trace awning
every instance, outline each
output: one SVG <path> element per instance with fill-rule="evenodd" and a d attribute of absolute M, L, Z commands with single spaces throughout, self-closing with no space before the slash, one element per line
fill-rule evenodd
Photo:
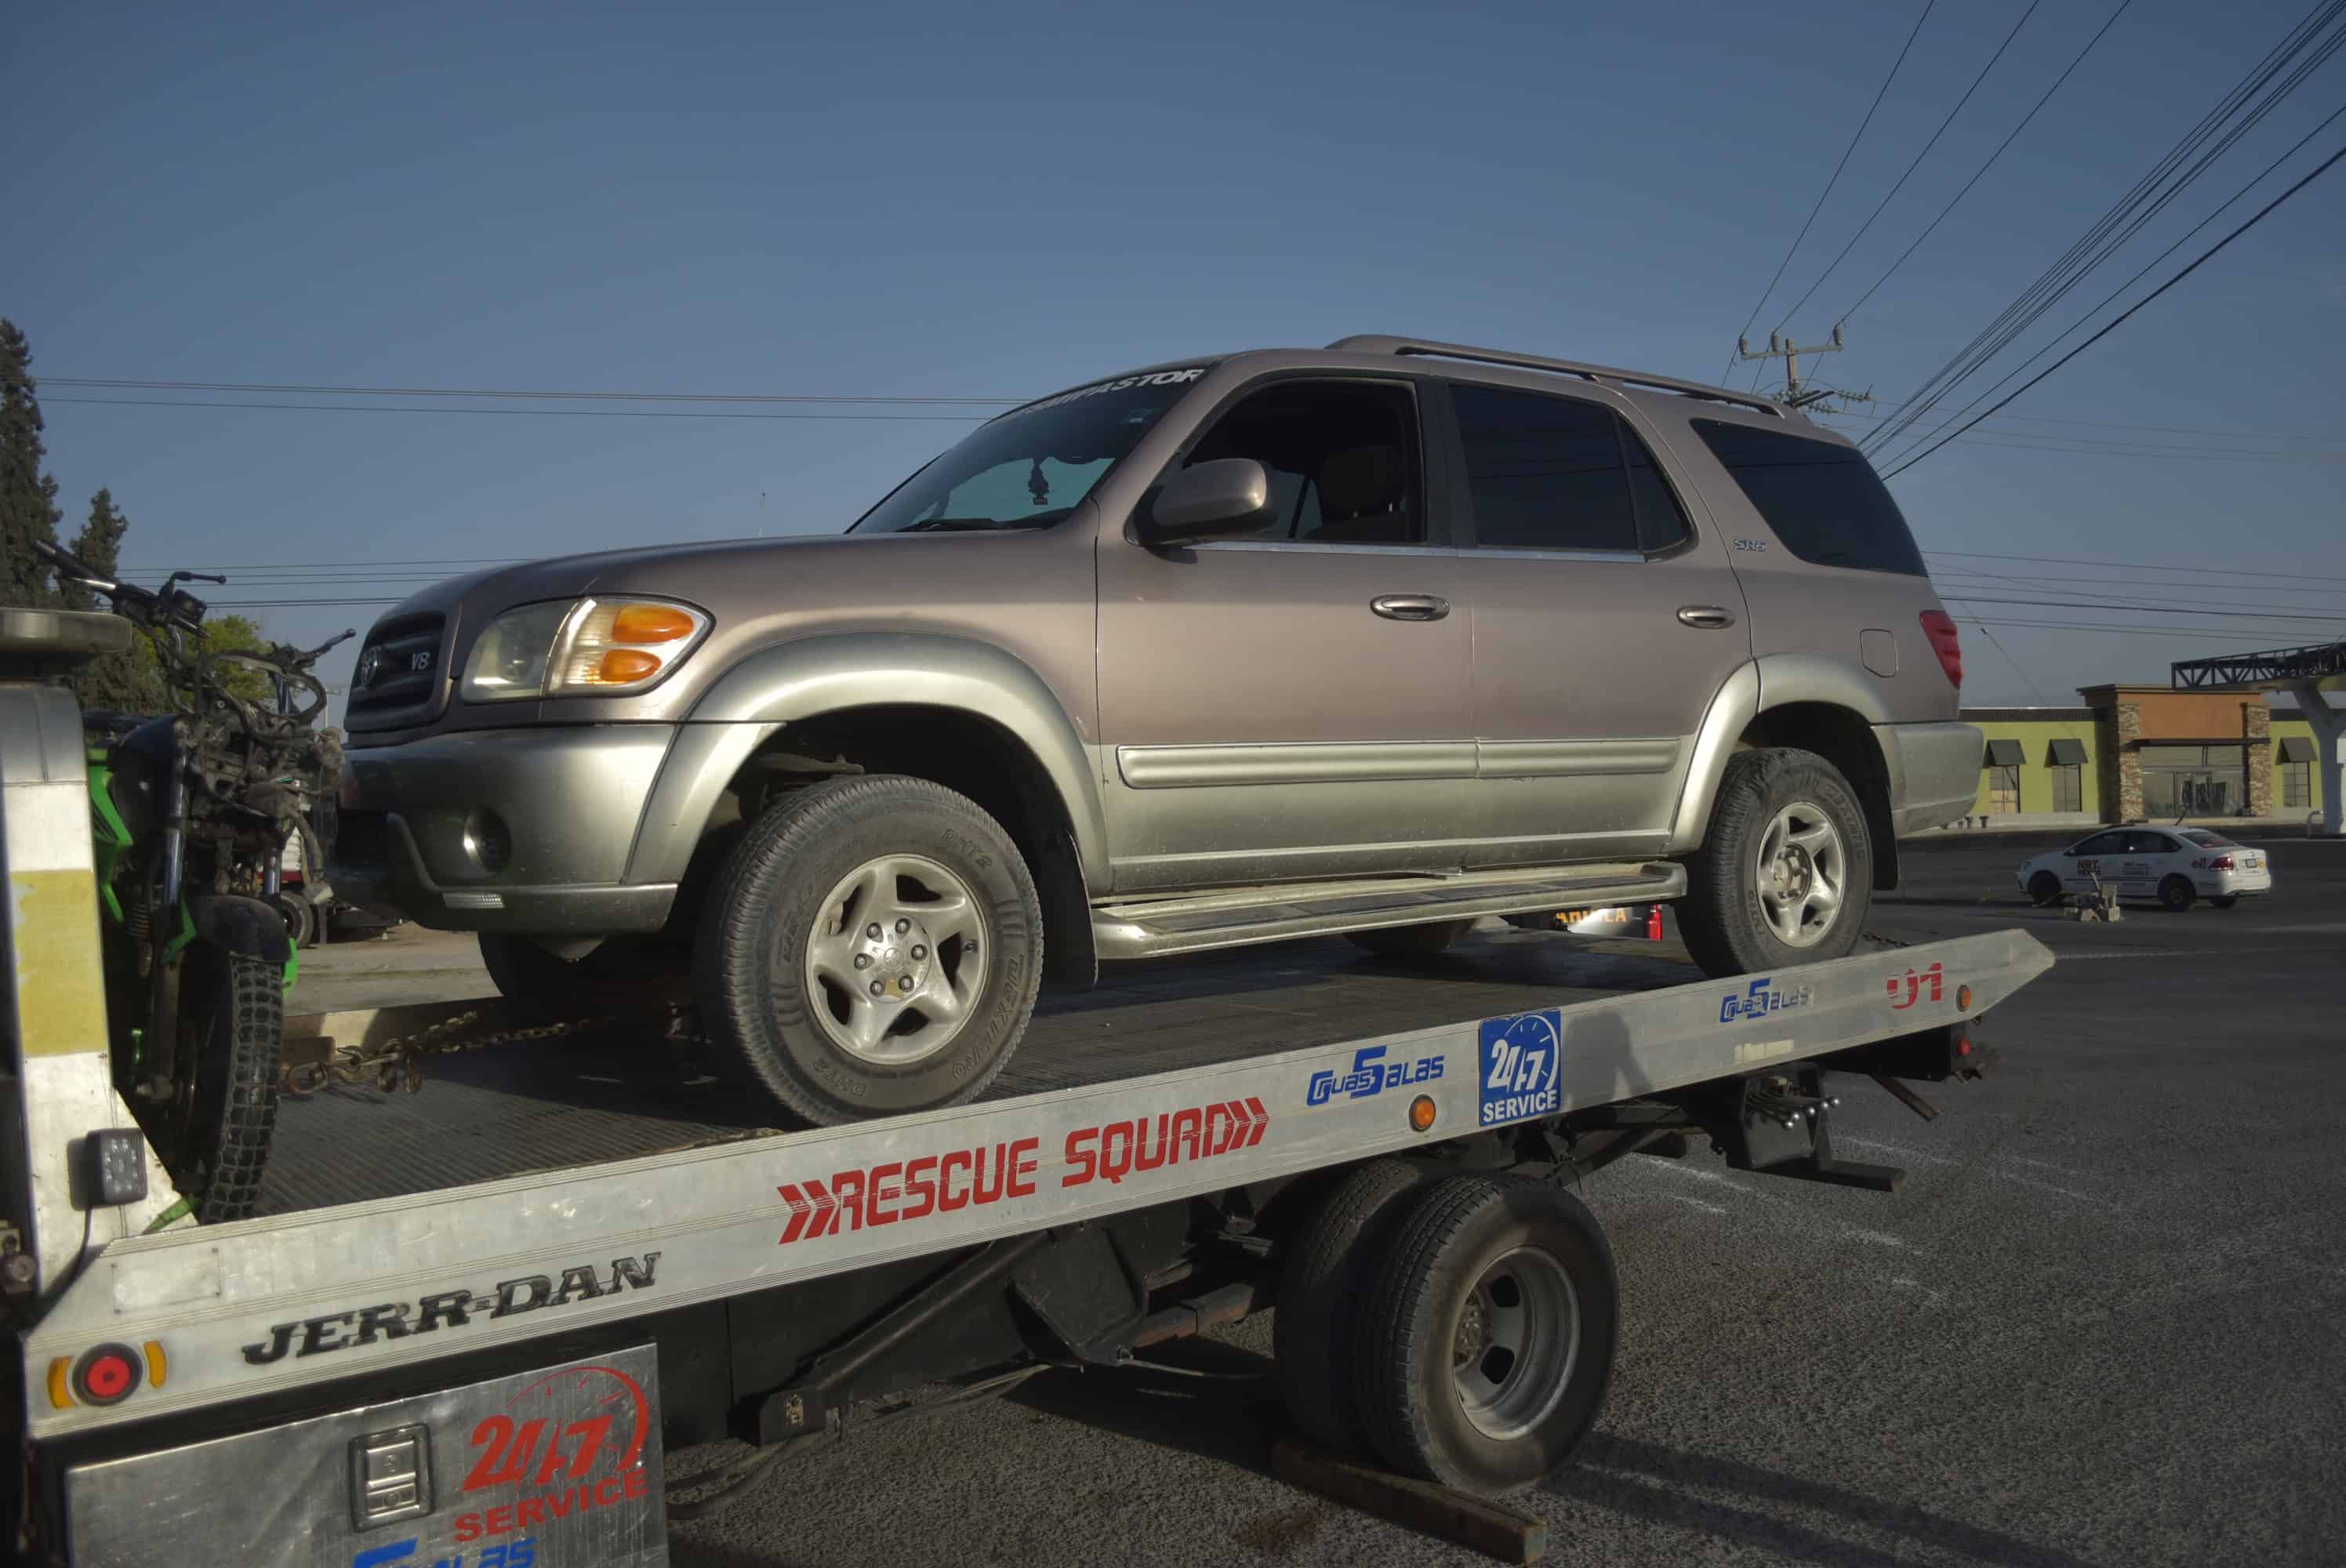
<path fill-rule="evenodd" d="M 2317 751 L 2314 740 L 2310 737 L 2289 736 L 2280 738 L 2278 742 L 2277 759 L 2284 763 L 2311 762 L 2317 759 Z"/>
<path fill-rule="evenodd" d="M 2062 738 L 2049 741 L 2046 762 L 2051 766 L 2081 766 L 2087 760 L 2082 741 L 2075 738 Z"/>
<path fill-rule="evenodd" d="M 1986 742 L 1984 766 L 1989 767 L 2018 766 L 2025 762 L 2024 744 L 2018 739 L 1991 739 Z"/>

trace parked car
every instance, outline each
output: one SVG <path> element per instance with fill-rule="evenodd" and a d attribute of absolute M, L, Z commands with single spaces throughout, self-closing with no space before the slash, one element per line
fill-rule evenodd
<path fill-rule="evenodd" d="M 2097 884 L 2121 897 L 2155 898 L 2170 910 L 2184 911 L 2202 897 L 2219 910 L 2233 907 L 2241 896 L 2266 893 L 2273 886 L 2268 856 L 2205 829 L 2128 827 L 2099 831 L 2064 850 L 2030 859 L 2018 869 L 2017 882 L 2040 908 L 2056 903 L 2067 893 L 2092 891 Z"/>
<path fill-rule="evenodd" d="M 1841 956 L 1857 942 L 1872 890 L 1896 885 L 1896 835 L 1956 817 L 1973 799 L 1982 738 L 1958 719 L 1958 640 L 1892 497 L 1851 442 L 1764 398 L 1631 372 L 1435 342 L 1352 337 L 1322 351 L 1264 351 L 1168 363 L 1074 388 L 998 416 L 903 482 L 842 535 L 648 546 L 487 571 L 413 595 L 370 631 L 355 673 L 336 889 L 438 928 L 475 930 L 495 983 L 517 1000 L 576 1011 L 607 984 L 688 986 L 702 1033 L 799 1117 L 820 1124 L 971 1099 L 1007 1062 L 1044 979 L 1088 984 L 1099 963 L 1334 932 L 1387 957 L 1435 954 L 1483 915 L 1674 901 L 1688 950 L 1719 976 Z"/>

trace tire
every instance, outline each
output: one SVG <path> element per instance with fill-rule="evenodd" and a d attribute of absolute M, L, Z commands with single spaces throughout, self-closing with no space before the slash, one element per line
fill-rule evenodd
<path fill-rule="evenodd" d="M 1474 921 L 1468 918 L 1403 926 L 1378 928 L 1344 933 L 1348 942 L 1381 957 L 1403 960 L 1429 958 L 1442 953 L 1470 931 Z"/>
<path fill-rule="evenodd" d="M 1356 1329 L 1359 1407 L 1377 1453 L 1397 1471 L 1474 1493 L 1497 1496 L 1534 1484 L 1565 1464 L 1593 1426 L 1609 1385 L 1619 1324 L 1617 1278 L 1608 1245 L 1589 1210 L 1563 1188 L 1527 1179 L 1472 1175 L 1449 1177 L 1419 1190 L 1402 1217 Z M 1470 1337 L 1479 1340 L 1481 1353 L 1457 1359 Z"/>
<path fill-rule="evenodd" d="M 2059 902 L 2063 895 L 2063 885 L 2059 878 L 2048 871 L 2040 871 L 2032 877 L 2027 886 L 2027 893 L 2035 906 L 2040 908 L 2052 907 Z"/>
<path fill-rule="evenodd" d="M 199 943 L 189 949 L 183 960 L 178 1024 L 181 1063 L 194 1063 L 193 1074 L 181 1075 L 181 1093 L 171 1105 L 154 1106 L 148 1129 L 159 1158 L 199 1223 L 219 1223 L 249 1217 L 258 1199 L 277 1109 L 283 1033 L 283 967 Z"/>
<path fill-rule="evenodd" d="M 820 1125 L 961 1104 L 976 1097 L 1009 1061 L 1031 1014 L 1039 984 L 1044 935 L 1037 894 L 1023 855 L 1005 831 L 974 801 L 932 782 L 901 776 L 870 775 L 827 781 L 790 794 L 753 822 L 716 877 L 699 919 L 694 979 L 701 1030 L 722 1060 L 767 1091 L 799 1121 Z M 903 988 L 872 999 L 852 985 L 862 984 Z M 960 912 L 922 914 L 925 903 L 949 909 L 958 888 Z"/>
<path fill-rule="evenodd" d="M 2235 907 L 2239 901 L 2239 895 L 2218 895 L 2210 897 L 2208 901 L 2211 907 L 2220 910 L 2228 910 Z"/>
<path fill-rule="evenodd" d="M 2157 896 L 2162 905 L 2169 911 L 2178 913 L 2188 911 L 2197 898 L 2196 887 L 2188 879 L 2178 874 L 2171 874 L 2158 884 Z"/>
<path fill-rule="evenodd" d="M 319 928 L 316 911 L 307 897 L 301 893 L 283 890 L 270 901 L 285 924 L 289 940 L 296 950 L 314 945 Z"/>
<path fill-rule="evenodd" d="M 1273 1328 L 1276 1370 L 1282 1394 L 1297 1427 L 1321 1446 L 1339 1453 L 1365 1451 L 1369 1444 L 1355 1398 L 1353 1332 L 1359 1304 L 1385 1249 L 1383 1244 L 1402 1199 L 1424 1181 L 1421 1170 L 1397 1159 L 1378 1159 L 1356 1167 L 1337 1182 L 1291 1243 L 1292 1249 L 1280 1271 Z"/>
<path fill-rule="evenodd" d="M 1838 769 L 1819 755 L 1791 748 L 1740 751 L 1730 757 L 1716 797 L 1703 846 L 1685 859 L 1689 888 L 1678 909 L 1681 935 L 1694 961 L 1710 976 L 1722 977 L 1839 958 L 1853 951 L 1862 936 L 1872 893 L 1872 859 L 1869 831 L 1856 793 Z M 1790 850 L 1780 868 L 1796 880 L 1792 898 L 1775 898 L 1763 876 L 1762 853 L 1776 849 Z M 1810 901 L 1799 896 L 1802 887 L 1834 886 L 1838 901 L 1812 923 Z M 1790 911 L 1800 921 L 1801 941 L 1787 941 L 1770 919 L 1770 909 Z M 1841 863 L 1837 879 L 1820 871 L 1829 853 Z"/>

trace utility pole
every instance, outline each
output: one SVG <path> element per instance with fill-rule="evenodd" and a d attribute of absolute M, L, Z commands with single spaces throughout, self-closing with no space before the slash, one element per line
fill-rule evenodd
<path fill-rule="evenodd" d="M 1749 350 L 1747 339 L 1738 338 L 1738 359 L 1744 361 L 1780 358 L 1786 361 L 1786 385 L 1777 400 L 1792 408 L 1802 408 L 1831 394 L 1829 389 L 1804 387 L 1800 376 L 1800 355 L 1805 352 L 1813 356 L 1843 349 L 1841 328 L 1836 323 L 1829 344 L 1802 348 L 1794 341 L 1771 331 L 1768 349 L 1757 352 Z"/>

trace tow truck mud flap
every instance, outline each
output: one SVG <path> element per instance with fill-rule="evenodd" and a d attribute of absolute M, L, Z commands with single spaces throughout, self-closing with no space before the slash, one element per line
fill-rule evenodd
<path fill-rule="evenodd" d="M 655 1350 L 645 1347 L 179 1447 L 75 1467 L 65 1476 L 74 1563 L 128 1568 L 200 1563 L 248 1568 L 663 1568 L 668 1563 Z"/>

